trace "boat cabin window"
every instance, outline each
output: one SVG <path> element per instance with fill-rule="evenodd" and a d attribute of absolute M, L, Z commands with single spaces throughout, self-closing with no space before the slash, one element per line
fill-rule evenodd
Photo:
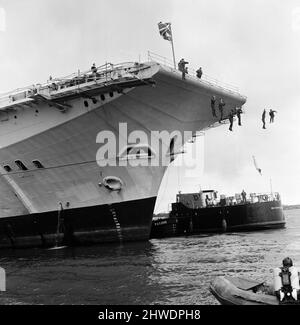
<path fill-rule="evenodd" d="M 104 94 L 100 94 L 102 95 L 100 96 L 102 101 L 105 101 L 105 95 Z"/>
<path fill-rule="evenodd" d="M 45 168 L 41 162 L 37 160 L 34 160 L 32 161 L 36 168 L 40 169 Z"/>
<path fill-rule="evenodd" d="M 3 167 L 6 172 L 11 172 L 12 170 L 12 168 L 8 165 L 6 165 Z"/>
<path fill-rule="evenodd" d="M 15 163 L 19 169 L 25 171 L 29 169 L 24 165 L 22 161 L 18 160 L 16 160 Z"/>

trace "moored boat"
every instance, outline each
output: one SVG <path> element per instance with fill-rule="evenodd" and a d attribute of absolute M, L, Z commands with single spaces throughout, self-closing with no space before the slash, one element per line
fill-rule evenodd
<path fill-rule="evenodd" d="M 280 300 L 276 297 L 273 285 L 266 283 L 240 277 L 217 277 L 210 285 L 210 291 L 219 302 L 223 305 L 291 305 L 300 305 L 299 300 L 297 301 L 291 299 L 284 302 L 280 302 Z"/>
<path fill-rule="evenodd" d="M 167 218 L 160 218 L 153 221 L 152 225 L 151 238 L 157 238 L 192 234 L 225 232 L 251 231 L 282 228 L 285 227 L 285 219 L 279 193 L 263 194 L 252 193 L 249 198 L 243 198 L 238 194 L 234 197 L 226 197 L 222 195 L 218 198 L 217 192 L 213 191 L 202 191 L 198 193 L 182 194 L 177 194 L 176 203 L 172 203 L 172 209 Z"/>

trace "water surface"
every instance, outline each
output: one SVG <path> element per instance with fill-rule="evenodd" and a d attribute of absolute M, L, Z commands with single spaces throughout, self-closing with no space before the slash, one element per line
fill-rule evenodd
<path fill-rule="evenodd" d="M 77 304 L 110 305 L 119 304 L 123 305 L 166 304 L 210 305 L 218 304 L 208 290 L 209 284 L 216 276 L 227 275 L 232 276 L 237 275 L 265 281 L 272 281 L 271 269 L 280 265 L 283 258 L 289 256 L 294 260 L 294 264 L 300 268 L 300 210 L 285 211 L 287 222 L 286 229 L 264 231 L 248 233 L 235 233 L 162 239 L 156 239 L 142 243 L 133 243 L 122 245 L 106 245 L 87 247 L 70 248 L 54 251 L 38 249 L 18 250 L 0 250 L 0 265 L 7 271 L 7 292 L 0 294 L 0 304 Z"/>

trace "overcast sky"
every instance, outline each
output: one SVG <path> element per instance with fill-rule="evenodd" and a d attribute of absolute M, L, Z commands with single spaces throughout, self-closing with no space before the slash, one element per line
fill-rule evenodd
<path fill-rule="evenodd" d="M 300 203 L 300 91 L 300 4 L 299 0 L 112 0 L 0 0 L 0 87 L 1 92 L 48 80 L 49 75 L 60 76 L 89 68 L 93 61 L 100 65 L 107 61 L 115 63 L 126 61 L 145 60 L 149 50 L 172 59 L 170 44 L 159 36 L 157 25 L 159 21 L 172 22 L 176 57 L 178 61 L 182 56 L 189 61 L 191 67 L 203 67 L 204 73 L 228 83 L 237 85 L 248 100 L 245 106 L 246 114 L 243 118 L 243 127 L 234 126 L 234 133 L 230 133 L 227 126 L 206 132 L 204 143 L 205 151 L 204 174 L 199 166 L 195 172 L 195 177 L 191 177 L 191 172 L 172 167 L 166 176 L 161 189 L 156 211 L 167 210 L 168 202 L 174 201 L 176 192 L 180 190 L 187 192 L 210 188 L 229 195 L 241 192 L 244 188 L 247 193 L 270 191 L 270 178 L 273 190 L 282 193 L 283 202 L 289 204 Z M 273 108 L 278 112 L 273 125 L 267 125 L 267 130 L 262 130 L 261 115 L 264 108 Z M 264 173 L 261 177 L 255 169 L 252 158 L 253 154 Z M 201 138 L 196 145 L 203 145 Z"/>

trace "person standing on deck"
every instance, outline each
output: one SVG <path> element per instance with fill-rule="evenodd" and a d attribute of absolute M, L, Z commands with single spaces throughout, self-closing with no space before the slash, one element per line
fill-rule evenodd
<path fill-rule="evenodd" d="M 243 190 L 241 194 L 242 198 L 242 202 L 245 203 L 246 203 L 246 196 L 247 196 L 245 191 Z"/>
<path fill-rule="evenodd" d="M 93 73 L 95 76 L 97 72 L 97 68 L 95 63 L 94 63 L 91 68 L 92 73 Z"/>
<path fill-rule="evenodd" d="M 182 72 L 182 80 L 185 80 L 185 76 L 188 72 L 186 65 L 187 64 L 189 64 L 189 62 L 188 62 L 183 59 L 181 59 L 178 64 L 178 70 Z"/>
<path fill-rule="evenodd" d="M 203 74 L 203 73 L 201 66 L 196 72 L 196 74 L 197 78 L 201 79 Z"/>

